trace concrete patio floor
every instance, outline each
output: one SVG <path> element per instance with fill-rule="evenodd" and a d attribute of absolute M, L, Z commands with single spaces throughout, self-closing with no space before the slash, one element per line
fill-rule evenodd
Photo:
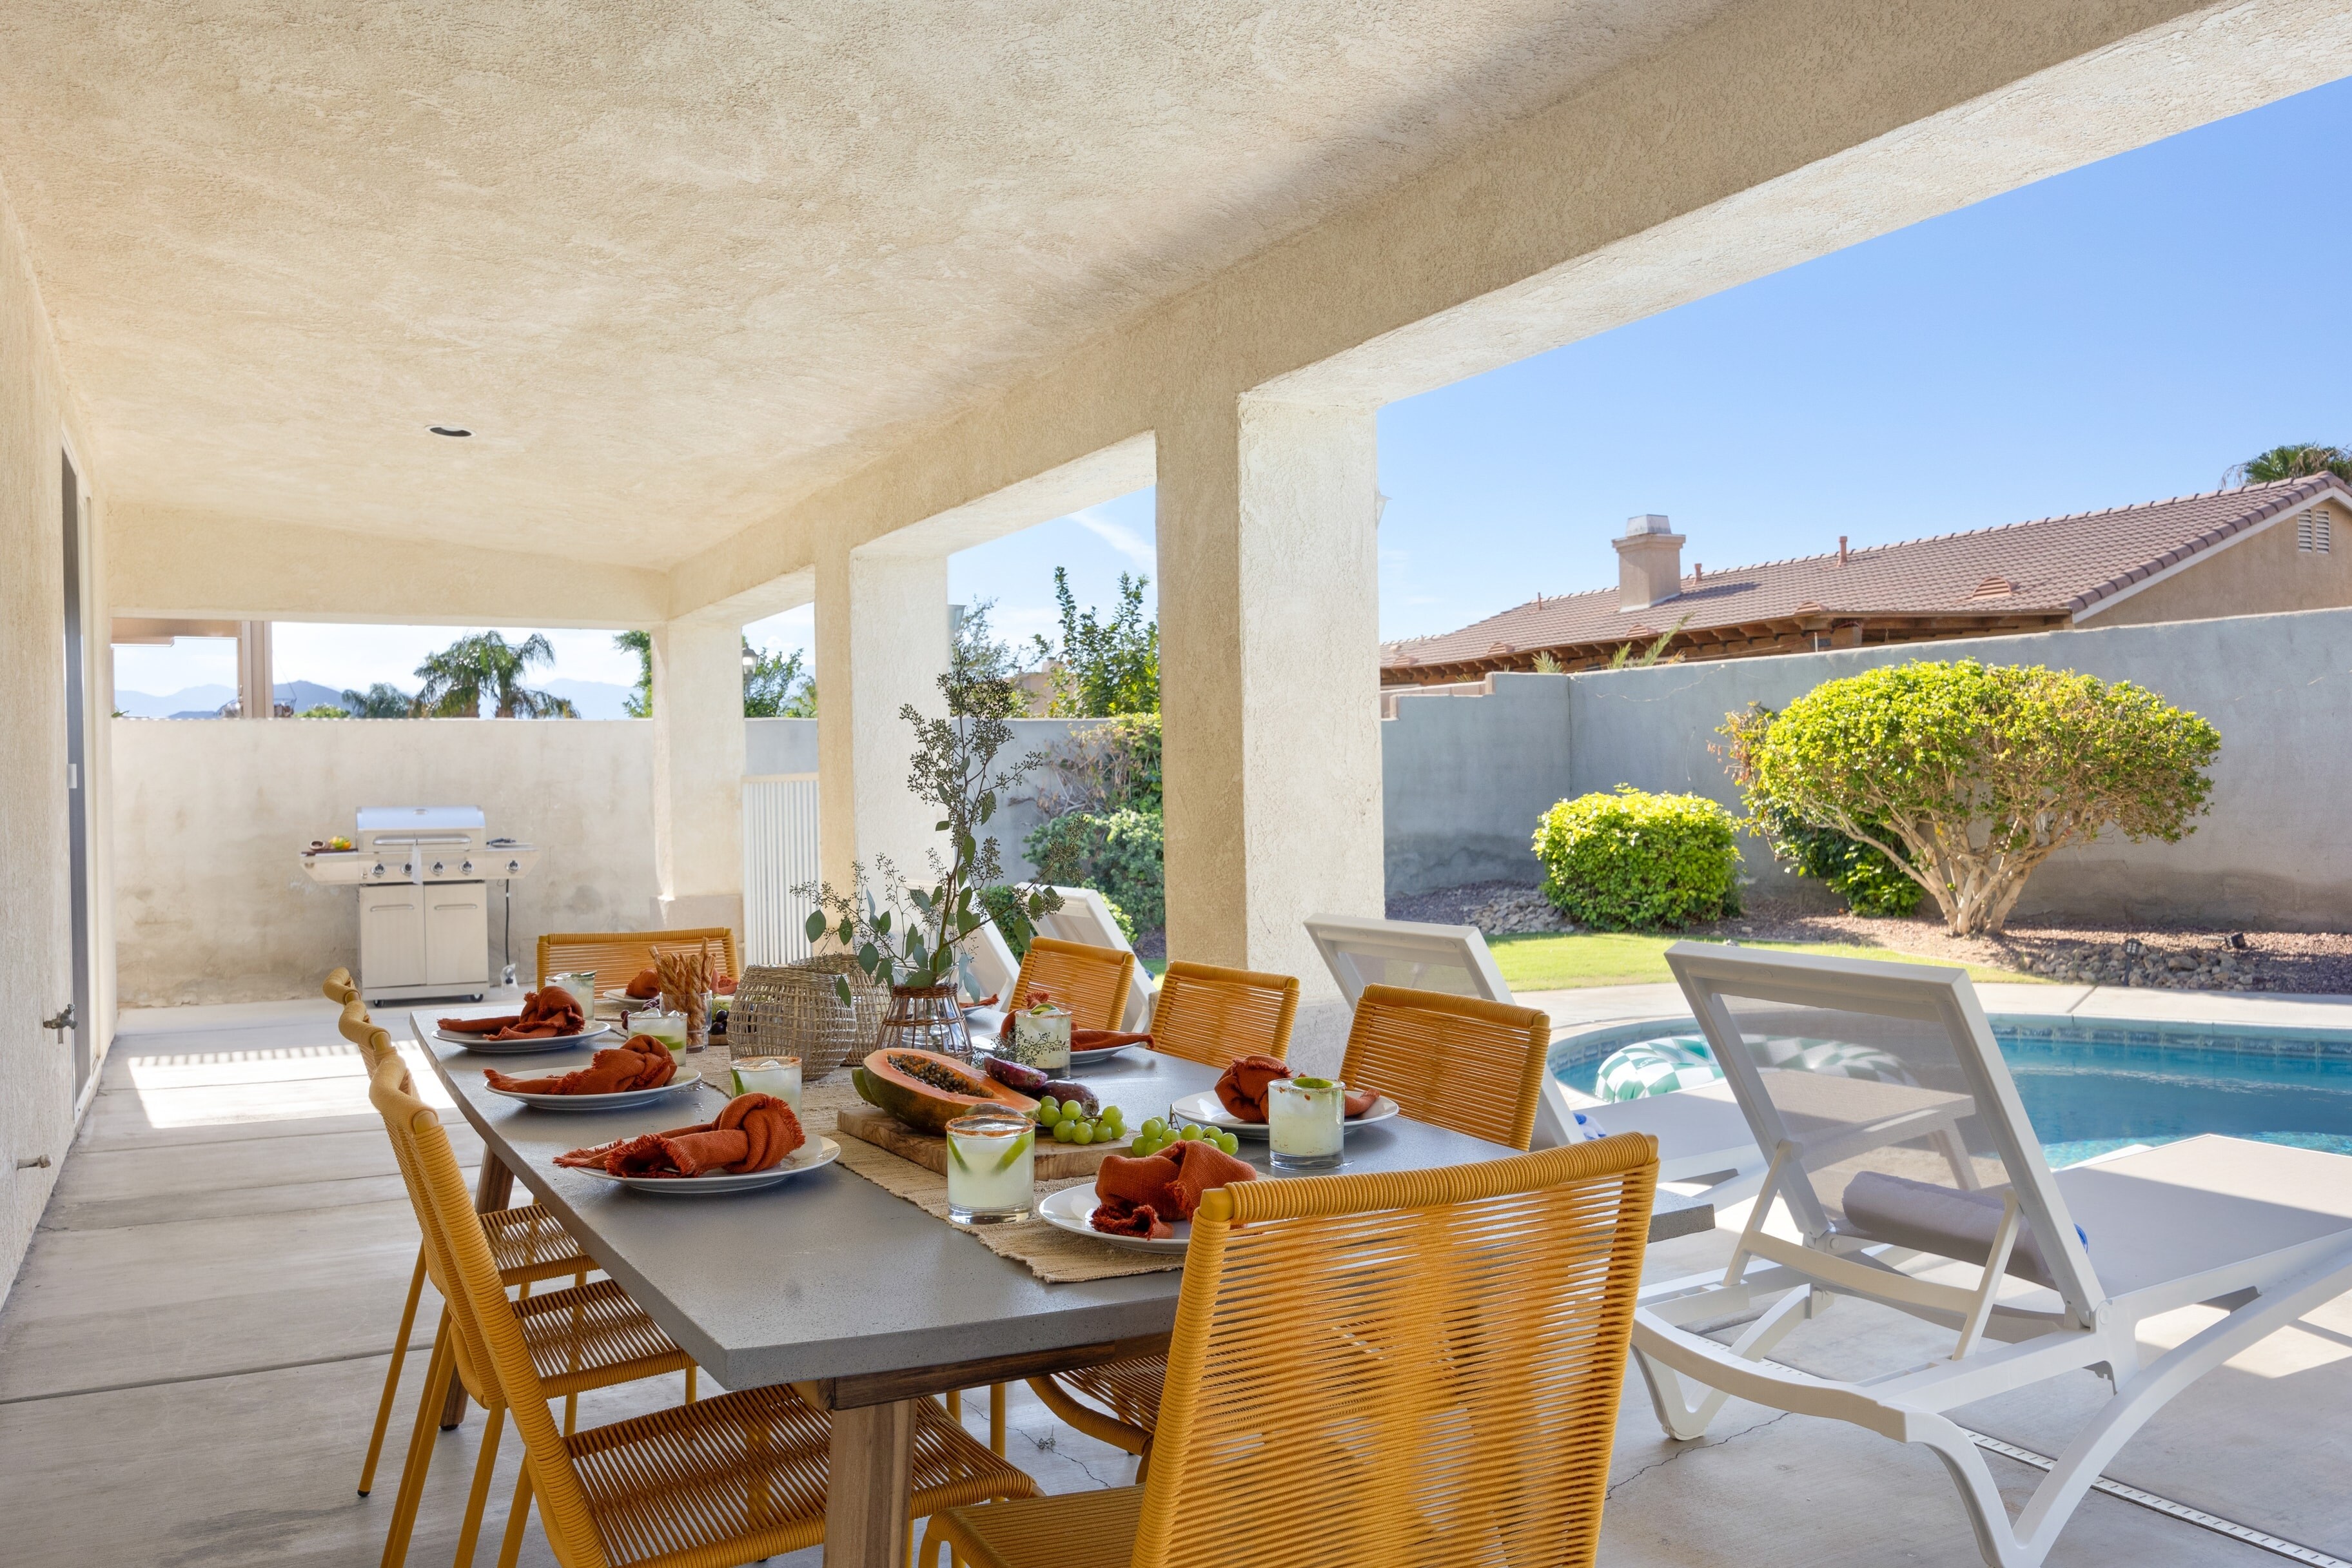
<path fill-rule="evenodd" d="M 416 1235 L 358 1067 L 322 1002 L 127 1015 L 97 1098 L 0 1321 L 0 1557 L 11 1563 L 362 1564 L 376 1560 L 424 1356 L 411 1356 L 402 1412 L 372 1499 L 352 1491 Z M 1601 1562 L 1627 1565 L 1976 1563 L 1979 1560 L 1950 1485 L 1934 1458 L 1853 1429 L 1733 1404 L 1701 1444 L 1664 1440 L 1635 1376 L 1622 1405 Z M 2352 1305 L 2340 1300 L 2251 1351 L 2171 1405 L 2111 1467 L 2116 1478 L 2335 1554 L 2352 1557 Z M 2282 1558 L 2105 1496 L 2090 1498 L 2049 1559 L 2055 1568 L 2278 1563 Z M 1053 1492 L 1126 1483 L 1133 1461 L 1064 1427 L 1016 1388 L 1012 1457 Z M 1783 1358 L 1813 1370 L 1937 1352 L 1916 1324 L 1845 1303 L 1790 1338 Z M 1976 1429 L 2050 1454 L 2096 1396 L 2087 1375 L 2082 1384 L 2006 1397 L 1964 1414 Z M 447 1560 L 481 1428 L 478 1417 L 438 1440 L 411 1561 Z M 1560 1026 L 1670 1012 L 1649 986 L 1561 994 Z M 1719 1266 L 1730 1239 L 1721 1231 L 1654 1248 L 1654 1279 Z M 583 1398 L 583 1423 L 614 1419 L 677 1399 L 676 1380 Z M 509 1438 L 488 1529 L 499 1529 L 519 1447 Z M 1995 1459 L 2015 1506 L 2037 1477 L 2027 1466 Z M 2038 1011 L 2084 987 L 2031 987 Z M 552 1562 L 534 1524 L 522 1561 Z M 2155 1326 L 2168 1337 L 2197 1326 L 2189 1312 Z M 2231 997 L 2212 1001 L 2274 1009 L 2283 999 Z M 461 1122 L 453 1132 L 464 1159 L 478 1152 Z M 774 1560 L 798 1567 L 821 1561 L 814 1551 Z"/>

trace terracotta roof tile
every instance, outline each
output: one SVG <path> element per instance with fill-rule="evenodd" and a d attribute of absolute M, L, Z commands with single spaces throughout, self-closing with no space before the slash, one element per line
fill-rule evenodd
<path fill-rule="evenodd" d="M 1620 610 L 1617 588 L 1541 597 L 1452 633 L 1384 645 L 1382 664 L 1390 668 L 1475 661 L 1514 652 L 1652 638 L 1687 615 L 1693 630 L 1803 617 L 2073 615 L 2326 493 L 2352 508 L 2352 488 L 2322 475 L 1948 534 L 1850 552 L 1843 565 L 1835 552 L 1709 572 L 1673 599 L 1634 613 Z"/>

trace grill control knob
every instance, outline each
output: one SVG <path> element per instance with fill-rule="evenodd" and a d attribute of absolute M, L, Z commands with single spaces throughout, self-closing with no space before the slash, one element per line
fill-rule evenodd
<path fill-rule="evenodd" d="M 472 865 L 469 859 L 461 863 L 460 872 L 461 876 L 470 876 L 472 872 Z"/>
<path fill-rule="evenodd" d="M 437 877 L 444 873 L 445 866 L 443 862 L 436 861 L 431 868 L 431 874 Z"/>
<path fill-rule="evenodd" d="M 375 877 L 383 877 L 385 873 L 385 865 L 380 861 L 373 866 L 370 874 Z"/>
<path fill-rule="evenodd" d="M 520 864 L 519 860 L 510 859 L 508 868 L 509 874 L 520 874 Z"/>

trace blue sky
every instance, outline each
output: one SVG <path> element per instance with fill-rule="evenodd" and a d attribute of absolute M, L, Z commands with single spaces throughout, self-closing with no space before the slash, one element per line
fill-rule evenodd
<path fill-rule="evenodd" d="M 1381 634 L 1388 638 L 1445 631 L 1543 593 L 1603 587 L 1616 579 L 1609 540 L 1633 512 L 1664 511 L 1689 541 L 1684 558 L 1723 568 L 1833 549 L 1841 532 L 1863 545 L 2212 489 L 2232 462 L 2289 439 L 2352 445 L 2352 380 L 2340 370 L 2352 332 L 2345 289 L 2352 213 L 2330 184 L 2352 140 L 2352 81 L 2343 81 L 2117 156 L 1381 411 Z M 1052 624 L 1052 568 L 1066 564 L 1081 604 L 1109 605 L 1120 571 L 1149 571 L 1155 531 L 1149 489 L 960 554 L 950 563 L 952 598 L 995 598 L 997 629 L 1017 642 Z M 447 628 L 287 627 L 280 629 L 276 672 L 339 686 L 409 679 L 421 653 L 449 639 Z M 152 692 L 234 677 L 233 657 L 119 649 L 120 683 Z M 561 677 L 626 680 L 605 634 L 556 633 Z M 810 647 L 814 616 L 806 607 L 750 628 L 762 647 Z"/>

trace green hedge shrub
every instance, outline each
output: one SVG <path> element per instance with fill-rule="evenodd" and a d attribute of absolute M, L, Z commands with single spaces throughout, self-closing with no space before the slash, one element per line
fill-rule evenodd
<path fill-rule="evenodd" d="M 1044 880 L 1059 885 L 1089 887 L 1104 894 L 1122 919 L 1122 926 L 1131 942 L 1138 930 L 1151 931 L 1164 927 L 1163 819 L 1160 813 L 1121 808 L 1102 813 L 1069 812 L 1041 823 L 1024 840 L 1024 849 Z"/>
<path fill-rule="evenodd" d="M 1575 923 L 1602 930 L 1652 930 L 1715 920 L 1738 911 L 1735 818 L 1720 805 L 1697 795 L 1654 795 L 1627 784 L 1612 794 L 1593 794 L 1558 803 L 1540 819 L 1532 846 L 1546 872 L 1544 892 Z"/>

